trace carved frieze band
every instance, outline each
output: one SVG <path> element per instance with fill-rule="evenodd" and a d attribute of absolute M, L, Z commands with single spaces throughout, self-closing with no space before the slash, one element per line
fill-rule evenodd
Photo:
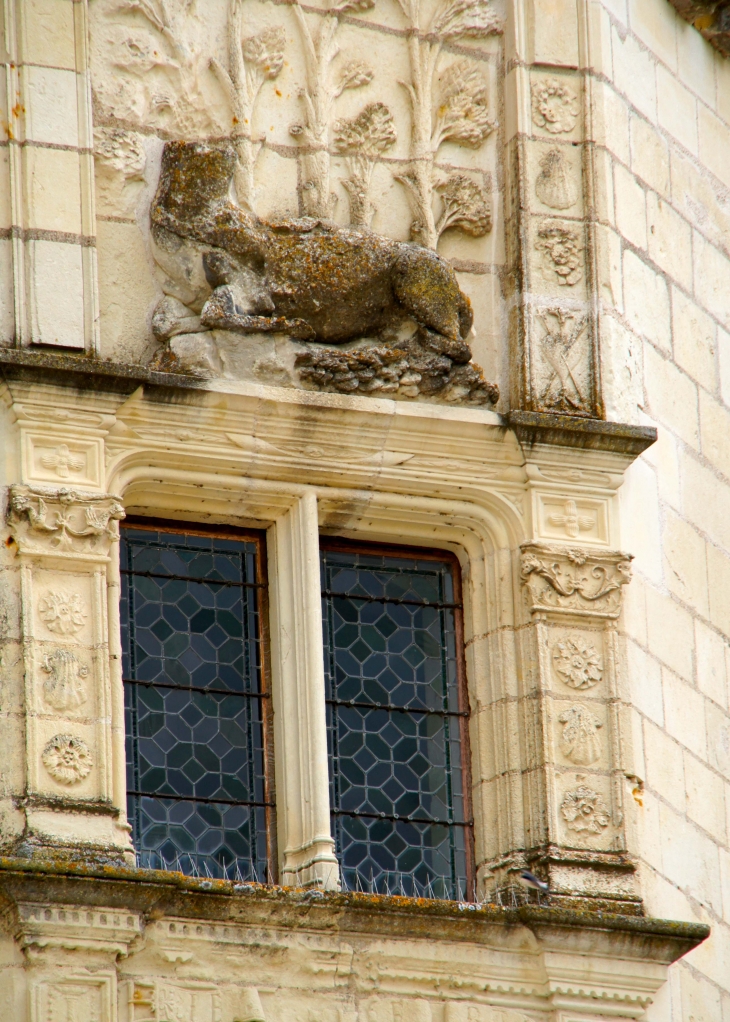
<path fill-rule="evenodd" d="M 83 494 L 70 489 L 47 490 L 18 485 L 11 488 L 10 496 L 9 523 L 21 553 L 62 555 L 71 556 L 90 554 L 103 557 L 108 553 L 109 545 L 118 535 L 118 522 L 126 516 L 119 500 L 111 495 L 95 495 Z M 58 594 L 48 593 L 45 599 L 48 606 L 40 611 L 49 621 L 58 617 L 54 611 Z M 61 631 L 69 630 L 58 627 L 50 630 Z"/>
<path fill-rule="evenodd" d="M 616 618 L 620 612 L 623 588 L 631 579 L 631 556 L 616 552 L 599 552 L 542 544 L 528 543 L 521 546 L 521 575 L 528 605 L 532 612 L 548 612 L 606 618 Z M 556 671 L 561 669 L 556 662 Z"/>
<path fill-rule="evenodd" d="M 76 948 L 110 953 L 115 956 L 127 954 L 130 945 L 141 932 L 141 919 L 137 913 L 112 908 L 82 907 L 77 905 L 20 903 L 18 907 L 19 939 L 23 947 L 61 947 L 68 950 Z"/>

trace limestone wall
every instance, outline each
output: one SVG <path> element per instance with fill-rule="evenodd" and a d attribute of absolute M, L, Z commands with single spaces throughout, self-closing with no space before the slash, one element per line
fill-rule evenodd
<path fill-rule="evenodd" d="M 628 655 L 634 705 L 634 737 L 643 785 L 637 785 L 636 798 L 641 801 L 642 886 L 651 913 L 708 921 L 713 926 L 713 939 L 673 969 L 671 982 L 647 1016 L 653 1020 L 718 1020 L 730 1017 L 730 717 L 728 713 L 730 653 L 730 201 L 730 64 L 663 0 L 608 0 L 591 6 L 592 28 L 602 43 L 595 55 L 598 139 L 605 161 L 605 192 L 598 213 L 608 272 L 602 284 L 604 372 L 609 417 L 657 425 L 659 440 L 629 471 L 622 495 L 622 543 L 635 553 L 636 580 L 627 600 Z"/>

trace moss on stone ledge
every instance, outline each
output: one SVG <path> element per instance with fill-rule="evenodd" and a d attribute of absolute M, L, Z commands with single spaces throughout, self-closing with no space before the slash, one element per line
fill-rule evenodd
<path fill-rule="evenodd" d="M 0 857 L 0 890 L 8 901 L 99 905 L 136 911 L 149 919 L 168 915 L 212 922 L 249 922 L 288 927 L 346 932 L 377 933 L 414 938 L 482 942 L 499 927 L 524 927 L 539 937 L 546 931 L 600 931 L 634 942 L 647 943 L 673 961 L 710 936 L 710 928 L 703 924 L 613 914 L 608 912 L 528 905 L 505 907 L 495 904 L 479 905 L 426 899 L 343 892 L 331 892 L 189 877 L 179 873 L 137 868 L 118 862 L 106 861 L 91 854 L 87 859 Z"/>

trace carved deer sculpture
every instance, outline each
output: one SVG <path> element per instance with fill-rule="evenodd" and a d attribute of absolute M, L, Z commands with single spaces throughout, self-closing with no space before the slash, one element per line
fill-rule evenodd
<path fill-rule="evenodd" d="M 409 318 L 417 323 L 420 344 L 459 363 L 467 363 L 472 355 L 466 340 L 473 322 L 470 300 L 461 292 L 451 266 L 432 251 L 407 243 L 396 242 L 365 229 L 343 228 L 329 221 L 309 217 L 264 221 L 242 208 L 232 200 L 232 186 L 236 165 L 236 151 L 228 144 L 168 142 L 163 151 L 161 174 L 151 213 L 153 255 L 164 276 L 163 297 L 153 316 L 153 330 L 160 340 L 182 333 L 215 328 L 246 333 L 277 331 L 301 340 L 334 343 L 375 336 Z"/>

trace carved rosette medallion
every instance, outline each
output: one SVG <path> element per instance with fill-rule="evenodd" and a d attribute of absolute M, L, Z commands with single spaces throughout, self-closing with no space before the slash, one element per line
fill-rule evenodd
<path fill-rule="evenodd" d="M 631 580 L 630 556 L 616 552 L 596 552 L 529 542 L 521 547 L 521 577 L 525 587 L 527 601 L 531 611 L 549 611 L 615 619 L 620 612 L 623 586 Z"/>
<path fill-rule="evenodd" d="M 39 616 L 50 632 L 62 635 L 73 635 L 79 632 L 84 625 L 87 615 L 81 595 L 77 593 L 71 593 L 54 590 L 49 590 L 40 599 L 38 605 Z"/>
<path fill-rule="evenodd" d="M 580 109 L 578 97 L 573 88 L 561 79 L 552 77 L 532 83 L 532 108 L 533 120 L 536 125 L 552 134 L 566 133 L 572 131 L 575 126 Z"/>
<path fill-rule="evenodd" d="M 48 675 L 43 686 L 44 700 L 57 711 L 75 708 L 83 704 L 87 699 L 83 680 L 89 675 L 89 668 L 81 662 L 71 650 L 57 649 L 53 653 L 45 655 L 41 669 Z"/>
<path fill-rule="evenodd" d="M 565 793 L 560 807 L 560 811 L 568 829 L 584 837 L 600 835 L 609 826 L 611 817 L 608 807 L 600 794 L 583 783 L 576 788 Z"/>
<path fill-rule="evenodd" d="M 64 734 L 58 734 L 46 744 L 41 757 L 46 768 L 51 777 L 61 785 L 72 786 L 79 783 L 87 777 L 93 767 L 93 760 L 91 752 L 85 742 L 79 738 Z"/>
<path fill-rule="evenodd" d="M 42 490 L 19 485 L 11 488 L 9 522 L 21 553 L 51 553 L 65 555 L 80 553 L 96 553 L 103 556 L 108 552 L 109 544 L 118 537 L 118 522 L 125 517 L 124 508 L 114 496 L 83 494 L 70 489 Z"/>
<path fill-rule="evenodd" d="M 563 755 L 577 765 L 589 765 L 595 762 L 600 758 L 602 746 L 598 730 L 603 726 L 601 721 L 587 707 L 580 704 L 575 704 L 561 714 L 558 719 L 563 726 L 560 744 Z"/>
<path fill-rule="evenodd" d="M 556 674 L 562 682 L 574 689 L 589 689 L 601 681 L 603 674 L 603 658 L 594 645 L 579 635 L 574 635 L 558 641 L 554 644 L 552 652 L 552 662 Z"/>

